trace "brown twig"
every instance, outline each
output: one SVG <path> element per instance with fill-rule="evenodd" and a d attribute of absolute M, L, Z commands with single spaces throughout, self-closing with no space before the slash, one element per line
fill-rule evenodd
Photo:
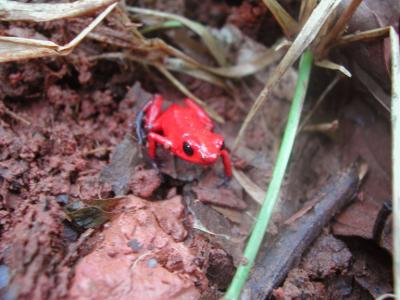
<path fill-rule="evenodd" d="M 333 80 L 325 89 L 319 97 L 316 102 L 312 109 L 304 118 L 299 127 L 298 133 L 299 132 L 300 132 L 308 122 L 319 107 L 320 105 L 326 97 L 329 92 L 334 88 L 341 78 L 340 74 L 339 76 L 338 74 Z"/>
<path fill-rule="evenodd" d="M 378 38 L 386 37 L 389 35 L 389 31 L 390 27 L 384 27 L 380 28 L 376 28 L 374 29 L 356 33 L 354 33 L 342 36 L 338 41 L 333 44 L 333 46 L 335 46 L 339 47 L 348 45 L 350 43 L 361 41 L 369 41 Z"/>
<path fill-rule="evenodd" d="M 30 126 L 31 124 L 32 123 L 23 117 L 15 113 L 9 109 L 4 105 L 2 108 L 3 109 L 5 114 L 6 114 L 17 121 L 21 122 L 22 123 L 27 126 Z"/>
<path fill-rule="evenodd" d="M 303 130 L 305 132 L 316 132 L 327 133 L 336 131 L 339 127 L 339 122 L 338 120 L 334 120 L 334 121 L 326 123 L 311 124 L 304 127 Z"/>
<path fill-rule="evenodd" d="M 100 146 L 102 147 L 98 147 L 94 149 L 90 150 L 84 152 L 84 156 L 92 155 L 97 153 L 100 152 L 104 151 L 108 152 L 112 151 L 114 147 Z"/>

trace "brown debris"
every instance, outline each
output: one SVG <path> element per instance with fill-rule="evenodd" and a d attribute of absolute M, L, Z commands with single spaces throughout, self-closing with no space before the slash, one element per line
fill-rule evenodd
<path fill-rule="evenodd" d="M 378 248 L 371 247 L 361 240 L 359 242 L 355 242 L 352 250 L 353 254 L 353 263 L 350 270 L 354 277 L 355 282 L 368 292 L 371 298 L 375 299 L 381 295 L 387 293 L 391 293 L 393 290 L 393 284 L 392 261 L 385 252 Z"/>
<path fill-rule="evenodd" d="M 379 211 L 379 206 L 375 203 L 371 201 L 356 201 L 351 207 L 351 209 L 347 209 L 336 218 L 335 222 L 332 227 L 334 235 L 349 236 L 354 236 L 354 235 L 362 237 L 366 239 L 373 239 L 373 235 L 374 225 L 378 215 Z"/>
<path fill-rule="evenodd" d="M 273 291 L 273 295 L 276 299 L 281 300 L 291 300 L 310 299 L 321 300 L 325 299 L 325 288 L 323 284 L 319 282 L 315 282 L 311 281 L 306 271 L 302 269 L 295 268 L 289 272 L 288 276 L 283 286 Z"/>
<path fill-rule="evenodd" d="M 393 254 L 393 241 L 392 220 L 393 216 L 391 216 L 387 218 L 385 223 L 379 240 L 379 244 L 382 248 L 387 250 L 389 253 Z"/>
<path fill-rule="evenodd" d="M 228 22 L 235 25 L 243 31 L 247 35 L 251 37 L 255 38 L 260 29 L 263 24 L 264 18 L 268 10 L 266 6 L 260 2 L 248 1 L 244 1 L 238 8 L 234 8 L 231 14 L 228 19 Z"/>
<path fill-rule="evenodd" d="M 135 167 L 133 175 L 128 184 L 129 189 L 131 190 L 134 195 L 144 198 L 150 197 L 153 193 L 160 185 L 162 180 L 160 175 L 158 171 L 154 169 L 144 169 L 143 165 L 138 165 L 140 166 Z"/>
<path fill-rule="evenodd" d="M 225 216 L 219 213 L 211 207 L 197 200 L 192 193 L 184 192 L 184 199 L 190 213 L 190 218 L 193 228 L 197 229 L 199 233 L 206 235 L 209 240 L 213 242 L 213 244 L 219 245 L 232 257 L 233 263 L 236 267 L 241 262 L 242 258 L 242 252 L 246 236 L 249 230 L 243 230 L 229 221 Z M 190 190 L 189 186 L 187 189 Z"/>
<path fill-rule="evenodd" d="M 184 240 L 188 233 L 183 224 L 185 216 L 184 206 L 182 204 L 182 197 L 178 195 L 165 201 L 155 202 L 152 206 L 152 210 L 160 226 L 166 234 L 171 235 L 175 241 L 179 242 Z"/>
<path fill-rule="evenodd" d="M 380 208 L 387 200 L 391 198 L 390 161 L 390 156 L 391 142 L 390 137 L 387 133 L 390 129 L 389 123 L 381 116 L 377 113 L 375 108 L 367 103 L 368 98 L 356 98 L 341 108 L 343 117 L 339 120 L 342 128 L 339 132 L 339 142 L 342 162 L 348 162 L 353 160 L 358 157 L 362 157 L 367 162 L 369 169 L 369 173 L 364 182 L 361 191 L 358 195 L 357 200 L 353 203 L 341 214 L 337 218 L 337 222 L 333 226 L 333 233 L 336 235 L 351 236 L 357 236 L 368 239 L 373 239 L 374 228 Z"/>
<path fill-rule="evenodd" d="M 193 190 L 196 194 L 199 200 L 205 203 L 226 207 L 235 208 L 240 210 L 244 210 L 247 206 L 247 205 L 243 200 L 239 198 L 230 190 L 226 188 L 210 188 L 199 186 L 195 186 L 197 187 L 193 187 Z"/>
<path fill-rule="evenodd" d="M 339 283 L 340 279 L 336 279 L 338 274 L 344 275 L 348 273 L 352 256 L 351 253 L 344 243 L 329 234 L 322 234 L 314 243 L 307 254 L 303 257 L 299 267 L 291 270 L 282 287 L 274 290 L 273 295 L 278 299 L 327 299 L 327 297 L 334 297 L 332 299 L 340 298 L 347 295 L 347 289 L 332 291 L 331 286 L 339 285 L 346 286 L 346 283 Z"/>
<path fill-rule="evenodd" d="M 319 237 L 313 245 L 309 252 L 304 256 L 301 265 L 303 269 L 307 270 L 310 278 L 317 279 L 322 279 L 338 273 L 344 272 L 349 268 L 352 255 L 348 248 L 346 247 L 345 243 L 337 239 L 331 235 L 326 235 L 324 234 Z"/>
<path fill-rule="evenodd" d="M 222 182 L 222 178 L 218 177 L 213 169 L 212 171 L 208 172 L 205 177 L 201 178 L 198 184 L 192 188 L 194 193 L 196 194 L 198 200 L 204 203 L 224 207 L 231 208 L 239 210 L 243 210 L 247 208 L 247 204 L 242 198 L 238 196 L 238 190 L 241 191 L 241 187 L 237 188 L 233 180 L 227 182 L 225 186 L 217 186 Z"/>

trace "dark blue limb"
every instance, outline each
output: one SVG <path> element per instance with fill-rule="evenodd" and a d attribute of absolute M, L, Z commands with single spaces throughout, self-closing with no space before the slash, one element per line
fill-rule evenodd
<path fill-rule="evenodd" d="M 140 145 L 144 145 L 146 139 L 146 135 L 144 125 L 143 127 L 144 116 L 145 112 L 152 102 L 152 100 L 150 100 L 144 105 L 142 109 L 140 109 L 136 115 L 135 120 L 136 133 L 138 141 L 138 142 Z"/>
<path fill-rule="evenodd" d="M 231 178 L 231 177 L 224 175 L 223 179 L 222 180 L 222 181 L 217 184 L 217 188 L 226 187 L 227 187 L 229 182 L 230 182 Z"/>

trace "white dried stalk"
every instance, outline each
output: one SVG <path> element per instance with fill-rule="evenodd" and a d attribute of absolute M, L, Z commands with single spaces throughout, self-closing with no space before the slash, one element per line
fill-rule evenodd
<path fill-rule="evenodd" d="M 100 14 L 79 34 L 72 41 L 65 45 L 61 46 L 50 41 L 30 39 L 29 38 L 9 37 L 0 37 L 0 63 L 3 62 L 15 61 L 19 60 L 51 56 L 57 56 L 68 55 L 85 37 L 92 30 L 116 7 L 117 3 L 113 3 Z"/>
<path fill-rule="evenodd" d="M 118 2 L 118 0 L 80 0 L 70 3 L 23 3 L 15 1 L 2 0 L 0 3 L 0 21 L 27 21 L 40 22 L 56 20 L 65 18 L 76 17 L 84 14 L 88 14 L 102 7 Z"/>

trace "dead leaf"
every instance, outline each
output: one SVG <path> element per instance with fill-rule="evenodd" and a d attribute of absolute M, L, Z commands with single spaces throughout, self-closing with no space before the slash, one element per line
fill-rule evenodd
<path fill-rule="evenodd" d="M 264 200 L 266 192 L 264 191 L 258 186 L 248 177 L 247 177 L 245 173 L 239 170 L 233 169 L 233 174 L 235 178 L 240 184 L 246 192 L 250 195 L 252 199 L 258 203 L 261 206 L 264 201 Z"/>
<path fill-rule="evenodd" d="M 91 228 L 95 228 L 100 226 L 109 220 L 116 212 L 113 210 L 118 204 L 121 200 L 125 199 L 125 197 L 114 197 L 116 198 L 100 199 L 92 200 L 78 201 L 74 202 L 67 206 L 66 206 L 64 210 L 70 221 L 81 227 L 86 229 Z"/>

